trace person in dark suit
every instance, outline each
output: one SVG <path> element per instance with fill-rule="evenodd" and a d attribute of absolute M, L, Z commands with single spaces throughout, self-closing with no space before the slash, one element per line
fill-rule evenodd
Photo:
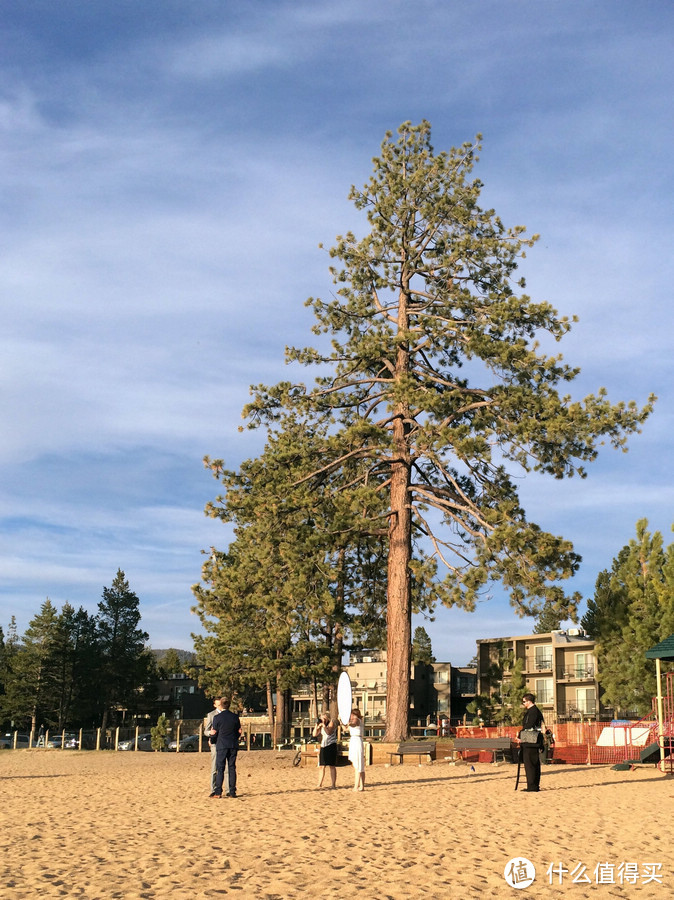
<path fill-rule="evenodd" d="M 544 725 L 544 719 L 540 710 L 535 704 L 535 696 L 531 693 L 525 693 L 522 700 L 525 710 L 521 729 L 533 729 L 540 732 L 540 739 L 538 744 L 524 743 L 520 745 L 527 783 L 526 792 L 538 792 L 540 788 L 541 766 L 539 751 L 543 745 L 542 738 L 542 729 Z"/>
<path fill-rule="evenodd" d="M 230 711 L 230 702 L 227 698 L 222 703 L 224 710 L 214 716 L 210 734 L 215 737 L 216 755 L 216 779 L 214 788 L 209 798 L 218 799 L 222 797 L 225 768 L 227 765 L 228 773 L 228 790 L 226 797 L 236 797 L 236 761 L 241 731 L 241 723 L 238 715 Z"/>

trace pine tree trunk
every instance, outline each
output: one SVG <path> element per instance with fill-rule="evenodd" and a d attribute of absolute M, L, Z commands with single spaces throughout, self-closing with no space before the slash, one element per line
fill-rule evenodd
<path fill-rule="evenodd" d="M 287 734 L 288 730 L 286 712 L 285 694 L 283 690 L 280 686 L 281 682 L 281 673 L 277 671 L 276 682 L 276 700 L 277 698 L 276 708 L 277 741 L 281 742 L 285 742 L 287 738 Z"/>
<path fill-rule="evenodd" d="M 390 523 L 390 545 L 388 565 L 387 636 L 387 684 L 386 741 L 397 742 L 405 739 L 409 732 L 409 689 L 411 646 L 411 587 L 410 576 L 411 544 L 411 514 L 408 497 L 408 471 L 406 466 L 400 464 L 395 467 L 391 488 L 392 512 Z"/>
<path fill-rule="evenodd" d="M 395 742 L 403 740 L 409 735 L 409 692 L 411 649 L 411 575 L 410 564 L 412 556 L 411 530 L 412 526 L 410 489 L 411 463 L 409 443 L 409 411 L 405 403 L 398 403 L 393 424 L 393 460 L 391 469 L 387 609 L 387 684 L 386 741 Z M 400 331 L 407 330 L 409 323 L 408 311 L 409 291 L 408 277 L 405 273 L 405 260 L 403 254 L 398 314 L 398 327 Z M 405 379 L 409 370 L 409 351 L 405 343 L 398 345 L 396 360 L 396 379 Z"/>

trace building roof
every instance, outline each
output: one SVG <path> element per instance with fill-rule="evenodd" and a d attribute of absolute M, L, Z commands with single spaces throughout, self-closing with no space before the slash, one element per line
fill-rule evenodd
<path fill-rule="evenodd" d="M 505 637 L 477 639 L 476 644 L 481 644 L 520 641 L 527 641 L 531 643 L 539 642 L 544 643 L 550 642 L 554 644 L 583 644 L 594 645 L 596 641 L 587 635 L 582 629 L 575 629 L 559 629 L 551 632 L 541 633 L 532 633 Z"/>
<path fill-rule="evenodd" d="M 667 638 L 648 650 L 645 654 L 646 658 L 653 659 L 657 659 L 658 658 L 663 660 L 674 661 L 674 633 Z"/>

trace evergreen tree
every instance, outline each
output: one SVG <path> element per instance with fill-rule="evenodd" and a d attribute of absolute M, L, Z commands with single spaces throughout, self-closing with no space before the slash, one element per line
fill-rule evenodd
<path fill-rule="evenodd" d="M 58 622 L 58 613 L 48 597 L 42 605 L 39 613 L 31 619 L 26 630 L 22 636 L 19 650 L 15 657 L 14 672 L 17 705 L 13 712 L 15 718 L 30 718 L 31 730 L 35 732 L 38 720 L 50 726 L 58 725 L 58 698 L 56 686 L 57 675 L 55 657 L 55 651 Z"/>
<path fill-rule="evenodd" d="M 18 636 L 15 616 L 11 616 L 7 635 L 2 644 L 2 654 L 0 658 L 0 680 L 2 684 L 2 690 L 0 694 L 0 718 L 8 722 L 12 722 L 23 727 L 29 719 L 29 714 L 27 710 L 29 706 L 25 701 L 21 688 L 17 663 L 17 659 L 20 652 L 20 641 Z"/>
<path fill-rule="evenodd" d="M 550 603 L 546 601 L 537 618 L 533 633 L 544 634 L 551 632 L 560 628 L 561 623 L 566 617 L 566 613 L 559 610 L 554 603 Z"/>
<path fill-rule="evenodd" d="M 141 618 L 138 597 L 130 588 L 124 572 L 119 568 L 110 588 L 104 588 L 102 598 L 98 605 L 97 636 L 101 651 L 100 680 L 100 694 L 103 706 L 101 727 L 105 730 L 111 712 L 122 709 L 135 709 L 138 690 L 147 682 L 151 664 L 150 654 L 145 652 L 145 644 L 150 636 L 139 627 Z"/>
<path fill-rule="evenodd" d="M 651 707 L 651 701 L 657 690 L 654 661 L 645 658 L 644 652 L 671 634 L 674 621 L 674 595 L 671 590 L 672 548 L 664 551 L 662 535 L 658 532 L 651 534 L 648 530 L 648 522 L 644 519 L 637 522 L 636 535 L 619 553 L 613 561 L 611 570 L 599 574 L 594 597 L 588 603 L 588 612 L 582 620 L 583 627 L 597 643 L 595 650 L 603 702 L 613 707 L 617 714 L 645 714 Z"/>
<path fill-rule="evenodd" d="M 0 725 L 2 725 L 5 715 L 6 691 L 6 684 L 9 676 L 8 657 L 8 652 L 2 627 L 0 625 Z"/>
<path fill-rule="evenodd" d="M 436 660 L 432 653 L 432 646 L 430 637 L 423 626 L 419 626 L 415 628 L 412 646 L 412 661 L 415 663 L 421 663 L 430 664 Z"/>
<path fill-rule="evenodd" d="M 348 232 L 329 253 L 340 263 L 330 271 L 338 288 L 333 300 L 310 299 L 317 321 L 314 332 L 333 334 L 331 349 L 289 349 L 288 360 L 321 368 L 313 390 L 286 382 L 271 388 L 258 386 L 246 411 L 251 426 L 275 420 L 282 408 L 308 408 L 332 418 L 338 424 L 314 479 L 321 480 L 358 458 L 362 465 L 358 478 L 388 497 L 387 635 L 388 655 L 387 741 L 407 736 L 413 581 L 422 538 L 446 567 L 447 575 L 435 585 L 435 596 L 447 605 L 458 604 L 470 610 L 492 581 L 501 581 L 518 611 L 535 616 L 547 600 L 571 615 L 577 598 L 566 598 L 557 582 L 575 573 L 579 560 L 570 543 L 528 522 L 508 467 L 544 472 L 558 478 L 584 473 L 584 464 L 596 458 L 598 444 L 606 440 L 620 448 L 651 412 L 651 402 L 640 411 L 634 403 L 611 405 L 602 390 L 580 403 L 558 392 L 579 374 L 559 357 L 541 353 L 538 335 L 560 340 L 571 327 L 547 302 L 537 303 L 521 292 L 524 280 L 514 281 L 518 262 L 536 238 L 526 238 L 522 227 L 507 229 L 493 211 L 479 208 L 480 181 L 468 180 L 480 145 L 475 143 L 435 155 L 430 142 L 430 124 L 402 124 L 396 139 L 388 133 L 368 185 L 350 194 L 357 208 L 366 212 L 371 231 L 360 239 Z"/>
<path fill-rule="evenodd" d="M 174 648 L 169 648 L 161 657 L 157 662 L 158 673 L 160 678 L 167 678 L 172 674 L 183 673 L 185 668 L 178 651 Z"/>
<path fill-rule="evenodd" d="M 81 608 L 76 612 L 73 635 L 74 647 L 73 678 L 75 686 L 73 700 L 73 714 L 75 721 L 83 725 L 98 725 L 102 719 L 105 700 L 103 693 L 103 671 L 105 663 L 99 633 L 97 617 Z"/>
<path fill-rule="evenodd" d="M 235 538 L 226 554 L 213 551 L 202 572 L 204 584 L 193 588 L 199 603 L 196 609 L 209 636 L 194 638 L 199 660 L 208 666 L 200 679 L 211 691 L 220 686 L 239 691 L 255 684 L 262 687 L 268 682 L 277 695 L 278 727 L 284 729 L 287 693 L 302 681 L 326 684 L 325 706 L 333 703 L 342 656 L 348 640 L 375 646 L 382 642 L 382 611 L 385 601 L 383 582 L 385 560 L 379 496 L 366 487 L 354 492 L 343 482 L 339 491 L 302 481 L 324 443 L 317 443 L 316 433 L 325 434 L 317 423 L 299 422 L 288 416 L 271 435 L 262 458 L 246 461 L 237 473 L 226 471 L 221 461 L 206 461 L 227 491 L 206 509 L 213 516 L 235 524 Z"/>
<path fill-rule="evenodd" d="M 168 732 L 168 721 L 164 713 L 162 713 L 159 718 L 156 725 L 151 728 L 151 743 L 152 749 L 156 752 L 162 751 L 166 749 L 166 740 Z"/>
<path fill-rule="evenodd" d="M 521 725 L 524 711 L 521 703 L 523 695 L 526 691 L 526 679 L 523 673 L 523 660 L 519 659 L 509 668 L 509 678 L 502 680 L 499 699 L 500 707 L 494 714 L 495 721 L 513 725 Z"/>

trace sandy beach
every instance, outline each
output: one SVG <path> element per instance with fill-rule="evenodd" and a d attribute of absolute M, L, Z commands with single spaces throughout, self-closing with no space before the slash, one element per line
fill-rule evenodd
<path fill-rule="evenodd" d="M 230 897 L 276 899 L 337 896 L 391 900 L 496 897 L 668 897 L 674 892 L 674 845 L 671 839 L 674 781 L 651 767 L 616 772 L 607 767 L 545 766 L 540 794 L 514 793 L 515 765 L 452 765 L 447 762 L 368 767 L 365 793 L 353 793 L 351 767 L 338 767 L 338 789 L 317 791 L 314 766 L 292 767 L 292 752 L 259 751 L 239 754 L 239 798 L 208 800 L 209 755 L 34 750 L 1 752 L 2 806 L 0 897 L 4 900 L 39 897 L 117 898 L 146 900 Z M 535 883 L 517 890 L 503 878 L 507 862 L 525 856 L 536 868 Z M 554 865 L 553 885 L 546 870 Z"/>

